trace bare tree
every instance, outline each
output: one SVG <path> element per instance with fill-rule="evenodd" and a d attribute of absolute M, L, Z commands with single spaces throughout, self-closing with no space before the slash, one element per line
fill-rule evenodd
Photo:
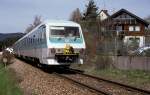
<path fill-rule="evenodd" d="M 31 30 L 35 27 L 31 24 L 26 28 L 25 33 L 29 33 L 31 31 L 33 31 Z"/>
<path fill-rule="evenodd" d="M 72 12 L 70 19 L 71 21 L 80 22 L 80 21 L 82 18 L 82 16 L 79 8 L 78 8 Z"/>
<path fill-rule="evenodd" d="M 31 31 L 37 26 L 42 23 L 41 16 L 36 15 L 34 19 L 33 24 L 31 24 L 26 28 L 25 33 L 29 33 Z"/>
<path fill-rule="evenodd" d="M 41 16 L 36 15 L 33 23 L 34 27 L 35 27 L 42 23 L 41 18 Z"/>

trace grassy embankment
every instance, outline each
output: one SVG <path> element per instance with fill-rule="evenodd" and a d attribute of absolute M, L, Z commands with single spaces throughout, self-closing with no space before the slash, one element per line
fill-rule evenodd
<path fill-rule="evenodd" d="M 112 68 L 112 67 L 101 69 L 103 68 L 99 69 L 101 68 L 98 69 L 93 66 L 92 68 L 92 66 L 88 66 L 85 64 L 83 64 L 87 66 L 79 66 L 81 67 L 76 66 L 73 68 L 84 70 L 85 72 L 86 73 L 97 76 L 108 79 L 122 83 L 130 85 L 137 87 L 139 87 L 145 89 L 150 90 L 150 71 L 134 70 L 121 70 L 116 68 Z"/>
<path fill-rule="evenodd" d="M 20 89 L 17 84 L 16 80 L 14 76 L 15 75 L 11 73 L 8 69 L 4 68 L 3 64 L 0 63 L 0 95 L 22 95 L 22 93 Z"/>
<path fill-rule="evenodd" d="M 108 69 L 96 70 L 94 70 L 88 73 L 94 74 L 100 76 L 101 76 L 114 80 L 127 83 L 131 85 L 140 86 L 140 87 L 146 85 L 150 85 L 150 72 L 146 71 L 148 72 L 144 71 L 138 70 L 123 70 L 108 68 L 110 69 L 106 68 Z"/>

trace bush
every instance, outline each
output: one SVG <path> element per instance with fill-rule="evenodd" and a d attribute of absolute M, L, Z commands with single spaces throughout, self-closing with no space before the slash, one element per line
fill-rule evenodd
<path fill-rule="evenodd" d="M 112 65 L 112 61 L 110 57 L 108 56 L 97 56 L 94 63 L 95 63 L 95 69 L 104 69 L 110 67 Z"/>
<path fill-rule="evenodd" d="M 4 64 L 4 65 L 8 65 L 12 63 L 13 63 L 14 55 L 9 53 L 8 51 L 3 51 L 2 58 L 3 59 L 1 59 Z"/>

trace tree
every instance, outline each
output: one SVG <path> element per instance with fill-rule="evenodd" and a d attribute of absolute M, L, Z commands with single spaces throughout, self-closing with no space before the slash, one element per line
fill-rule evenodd
<path fill-rule="evenodd" d="M 82 16 L 79 8 L 78 8 L 72 12 L 70 20 L 73 21 L 78 22 L 79 23 L 82 18 Z"/>
<path fill-rule="evenodd" d="M 37 26 L 42 23 L 41 16 L 36 15 L 34 19 L 33 24 L 31 24 L 26 28 L 25 32 L 28 33 L 31 31 Z"/>
<path fill-rule="evenodd" d="M 85 13 L 84 12 L 83 17 L 84 15 L 83 20 L 96 20 L 98 14 L 97 10 L 98 12 L 98 8 L 95 3 L 94 0 L 90 0 L 88 4 L 88 5 L 85 6 L 87 7 Z"/>
<path fill-rule="evenodd" d="M 36 15 L 33 23 L 34 27 L 35 27 L 42 23 L 41 18 L 41 16 Z"/>
<path fill-rule="evenodd" d="M 149 24 L 150 22 L 150 15 L 145 18 L 144 18 Z"/>
<path fill-rule="evenodd" d="M 25 32 L 28 33 L 34 29 L 34 27 L 31 23 L 26 29 Z"/>

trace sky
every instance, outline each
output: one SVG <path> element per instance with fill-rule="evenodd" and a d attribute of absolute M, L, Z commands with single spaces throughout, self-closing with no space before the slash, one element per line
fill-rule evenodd
<path fill-rule="evenodd" d="M 67 20 L 69 19 L 72 12 L 74 10 L 77 8 L 79 8 L 81 12 L 84 12 L 86 8 L 85 6 L 88 2 L 90 0 L 0 0 L 0 33 L 9 33 L 24 32 L 27 26 L 33 22 L 34 18 L 36 15 L 40 15 L 42 18 L 42 20 L 50 19 L 63 20 Z M 122 8 L 126 9 L 131 12 L 142 18 L 144 18 L 150 15 L 150 0 L 94 0 L 96 4 L 99 8 L 99 12 L 102 9 L 107 9 L 109 13 L 113 14 L 112 13 L 117 11 Z"/>

